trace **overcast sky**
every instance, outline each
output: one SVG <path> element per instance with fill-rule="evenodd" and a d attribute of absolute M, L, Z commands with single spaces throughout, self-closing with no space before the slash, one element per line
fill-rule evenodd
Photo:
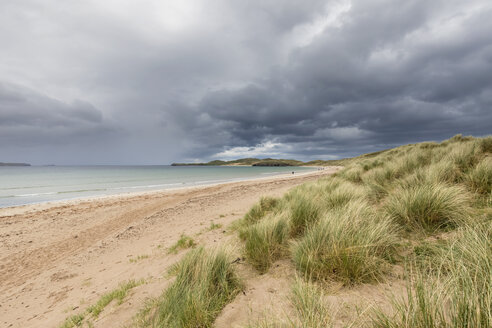
<path fill-rule="evenodd" d="M 458 133 L 480 135 L 492 134 L 492 0 L 483 0 L 301 1 L 243 0 L 164 1 L 92 0 L 2 0 L 0 4 L 0 161 L 18 161 L 39 164 L 167 164 L 171 162 L 270 156 L 305 160 L 339 158 L 425 140 L 442 140 Z"/>

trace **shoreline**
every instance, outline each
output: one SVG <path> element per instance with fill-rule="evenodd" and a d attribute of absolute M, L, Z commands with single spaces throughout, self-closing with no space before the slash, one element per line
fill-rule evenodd
<path fill-rule="evenodd" d="M 251 181 L 257 181 L 272 180 L 282 178 L 293 178 L 306 175 L 318 174 L 323 171 L 315 170 L 320 167 L 309 166 L 305 166 L 313 169 L 313 171 L 294 173 L 296 174 L 286 173 L 281 173 L 264 177 L 240 178 L 219 182 L 176 187 L 161 189 L 157 189 L 142 191 L 133 191 L 110 194 L 100 195 L 85 196 L 49 201 L 43 201 L 19 205 L 0 207 L 0 220 L 5 217 L 24 213 L 29 211 L 44 210 L 59 206 L 76 205 L 82 202 L 91 202 L 99 200 L 120 198 L 124 199 L 146 195 L 160 194 L 164 194 L 182 191 L 199 189 L 227 184 Z M 329 170 L 340 168 L 337 166 L 332 166 L 328 167 L 322 167 Z"/>
<path fill-rule="evenodd" d="M 169 190 L 93 198 L 89 200 L 76 200 L 0 209 L 0 319 L 0 325 L 7 327 L 58 327 L 68 316 L 79 313 L 95 302 L 105 293 L 112 290 L 125 281 L 145 279 L 145 284 L 134 289 L 123 305 L 108 308 L 94 323 L 94 327 L 121 327 L 130 322 L 132 318 L 144 305 L 147 298 L 158 296 L 170 281 L 163 275 L 186 251 L 171 254 L 167 251 L 183 234 L 192 237 L 199 246 L 212 247 L 220 243 L 233 244 L 228 226 L 234 221 L 242 217 L 261 196 L 279 197 L 293 187 L 334 173 L 337 168 L 299 174 L 268 177 L 174 190 Z M 210 229 L 211 224 L 219 225 L 219 228 Z"/>

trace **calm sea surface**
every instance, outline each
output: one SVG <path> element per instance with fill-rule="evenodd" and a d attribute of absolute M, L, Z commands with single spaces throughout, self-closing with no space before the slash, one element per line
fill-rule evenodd
<path fill-rule="evenodd" d="M 289 174 L 293 171 L 300 172 L 312 171 L 312 168 L 297 167 L 228 167 L 170 166 L 32 166 L 30 167 L 0 167 L 0 207 L 4 207 L 52 201 L 139 191 L 160 190 L 251 179 L 261 177 Z"/>

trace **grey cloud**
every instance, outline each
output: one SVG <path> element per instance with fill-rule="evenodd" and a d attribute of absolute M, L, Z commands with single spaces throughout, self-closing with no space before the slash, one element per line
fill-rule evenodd
<path fill-rule="evenodd" d="M 88 102 L 77 100 L 70 104 L 65 103 L 20 86 L 7 83 L 0 83 L 0 145 L 11 147 L 15 146 L 40 145 L 47 143 L 78 143 L 84 140 L 95 140 L 106 137 L 116 131 L 115 127 L 103 121 L 103 116 L 101 112 Z"/>
<path fill-rule="evenodd" d="M 373 145 L 386 147 L 408 142 L 446 138 L 456 133 L 482 135 L 492 132 L 492 111 L 489 92 L 492 88 L 492 37 L 490 33 L 492 18 L 492 7 L 482 1 L 482 10 L 468 11 L 466 5 L 459 6 L 456 2 L 430 3 L 426 1 L 404 2 L 380 1 L 353 2 L 352 8 L 343 19 L 345 23 L 341 28 L 328 28 L 308 46 L 293 50 L 288 63 L 262 79 L 243 88 L 220 90 L 206 95 L 194 111 L 207 114 L 212 118 L 211 122 L 227 122 L 235 127 L 229 131 L 231 135 L 229 146 L 254 145 L 267 140 L 298 144 L 300 156 L 307 145 L 319 152 L 308 153 L 313 156 L 319 156 L 329 151 L 339 154 L 354 154 Z M 362 132 L 360 138 L 319 132 L 328 131 L 330 127 Z M 452 31 L 446 32 L 446 20 L 457 19 Z M 442 33 L 442 37 L 432 37 L 426 33 Z M 440 20 L 443 20 L 443 31 L 439 31 Z"/>
<path fill-rule="evenodd" d="M 492 132 L 492 5 L 486 0 L 391 1 L 387 0 L 349 1 L 258 1 L 236 2 L 217 0 L 193 3 L 149 1 L 146 5 L 124 0 L 117 7 L 105 2 L 40 2 L 26 0 L 0 4 L 0 75 L 5 82 L 0 85 L 0 144 L 7 145 L 15 154 L 15 145 L 57 145 L 61 142 L 86 145 L 87 155 L 96 163 L 104 151 L 123 163 L 157 163 L 199 158 L 206 159 L 233 147 L 248 149 L 270 142 L 286 156 L 308 159 L 355 155 L 404 143 L 445 138 L 457 133 L 481 135 Z M 328 18 L 342 8 L 334 22 Z M 52 156 L 55 150 L 50 149 L 46 156 Z"/>

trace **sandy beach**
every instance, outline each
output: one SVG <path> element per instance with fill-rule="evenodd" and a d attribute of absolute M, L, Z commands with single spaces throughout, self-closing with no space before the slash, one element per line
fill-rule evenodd
<path fill-rule="evenodd" d="M 98 300 L 104 293 L 114 289 L 121 283 L 133 279 L 137 280 L 144 279 L 145 283 L 133 289 L 122 305 L 110 304 L 94 322 L 94 327 L 121 327 L 129 323 L 148 298 L 158 296 L 170 281 L 165 271 L 187 251 L 170 254 L 166 250 L 184 234 L 192 237 L 197 243 L 208 247 L 226 242 L 235 238 L 228 230 L 228 225 L 240 217 L 262 196 L 279 196 L 292 187 L 334 172 L 337 168 L 325 168 L 325 170 L 299 175 L 286 175 L 261 179 L 169 191 L 153 192 L 42 204 L 0 209 L 0 325 L 6 327 L 58 327 L 67 316 L 81 312 Z M 220 229 L 209 230 L 211 222 L 222 225 Z"/>

